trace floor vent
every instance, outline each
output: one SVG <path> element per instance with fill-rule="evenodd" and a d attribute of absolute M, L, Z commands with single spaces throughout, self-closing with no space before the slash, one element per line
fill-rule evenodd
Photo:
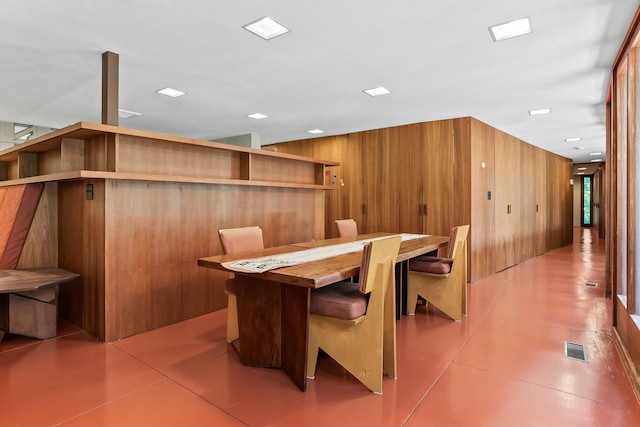
<path fill-rule="evenodd" d="M 564 341 L 564 349 L 565 357 L 574 359 L 585 362 L 588 362 L 587 357 L 586 350 L 584 346 L 580 344 Z"/>
<path fill-rule="evenodd" d="M 593 281 L 587 281 L 586 284 L 586 286 L 597 287 L 598 285 L 598 283 Z"/>

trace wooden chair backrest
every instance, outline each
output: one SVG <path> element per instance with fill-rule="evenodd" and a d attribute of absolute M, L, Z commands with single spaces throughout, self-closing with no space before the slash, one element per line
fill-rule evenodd
<path fill-rule="evenodd" d="M 400 235 L 372 241 L 366 244 L 363 250 L 363 260 L 359 275 L 360 281 L 360 291 L 365 294 L 370 293 L 374 286 L 375 280 L 386 280 L 390 278 L 387 277 L 380 277 L 379 274 L 384 273 L 378 270 L 384 268 L 385 264 L 389 266 L 392 274 L 394 269 L 401 242 L 401 237 Z M 393 279 L 393 273 L 391 279 Z"/>

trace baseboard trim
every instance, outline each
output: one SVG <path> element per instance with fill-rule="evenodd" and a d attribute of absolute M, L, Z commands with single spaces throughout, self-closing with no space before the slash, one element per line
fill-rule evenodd
<path fill-rule="evenodd" d="M 628 375 L 630 379 L 631 383 L 636 398 L 640 403 L 640 374 L 627 349 L 626 346 L 622 340 L 617 328 L 613 327 L 614 338 L 614 342 L 623 360 L 623 364 Z"/>

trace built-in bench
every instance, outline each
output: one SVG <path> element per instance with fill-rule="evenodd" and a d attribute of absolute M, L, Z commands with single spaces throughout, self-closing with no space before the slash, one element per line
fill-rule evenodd
<path fill-rule="evenodd" d="M 44 339 L 56 336 L 58 284 L 78 278 L 77 274 L 53 267 L 16 270 L 18 263 L 43 191 L 44 183 L 34 183 L 0 187 L 0 341 L 7 332 Z"/>

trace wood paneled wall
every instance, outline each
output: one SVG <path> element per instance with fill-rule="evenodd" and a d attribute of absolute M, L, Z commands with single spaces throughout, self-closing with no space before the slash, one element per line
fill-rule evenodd
<path fill-rule="evenodd" d="M 46 207 L 52 218 L 60 217 L 59 228 L 50 221 L 38 227 L 58 229 L 58 266 L 80 274 L 82 279 L 60 286 L 59 314 L 104 341 L 111 341 L 193 317 L 227 306 L 223 287 L 227 274 L 196 266 L 198 258 L 222 253 L 217 229 L 258 224 L 263 230 L 266 247 L 324 238 L 324 196 L 321 190 L 273 188 L 117 180 L 81 180 L 58 183 L 58 204 Z M 93 185 L 94 200 L 85 200 L 87 184 Z M 39 246 L 34 239 L 28 250 L 26 244 L 23 258 Z M 54 237 L 47 237 L 47 247 Z"/>
<path fill-rule="evenodd" d="M 471 223 L 469 242 L 469 279 L 476 280 L 548 250 L 571 243 L 572 234 L 570 185 L 571 160 L 544 151 L 475 119 L 467 117 L 358 132 L 352 134 L 276 144 L 269 148 L 280 152 L 319 156 L 318 149 L 330 160 L 339 161 L 344 185 L 337 192 L 340 201 L 327 199 L 327 237 L 335 236 L 334 219 L 353 218 L 358 222 L 360 232 L 408 232 L 447 235 L 452 226 Z"/>

